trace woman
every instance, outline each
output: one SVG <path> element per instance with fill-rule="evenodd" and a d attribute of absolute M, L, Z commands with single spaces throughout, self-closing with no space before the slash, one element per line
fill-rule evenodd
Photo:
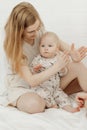
<path fill-rule="evenodd" d="M 32 113 L 43 112 L 45 108 L 45 101 L 38 95 L 30 91 L 29 86 L 34 87 L 38 85 L 49 78 L 61 69 L 62 63 L 60 64 L 57 62 L 51 67 L 49 69 L 38 74 L 34 74 L 34 76 L 30 71 L 29 66 L 33 58 L 37 53 L 38 55 L 38 46 L 40 38 L 44 32 L 44 26 L 37 11 L 36 10 L 31 4 L 26 2 L 21 2 L 23 3 L 20 3 L 15 7 L 13 9 L 5 27 L 6 35 L 4 45 L 4 47 L 8 61 L 8 73 L 7 77 L 8 97 L 8 104 L 10 104 L 16 107 L 20 110 L 25 112 Z M 75 50 L 73 44 L 70 50 L 70 46 L 59 39 L 59 42 L 61 51 L 65 51 L 65 50 L 69 51 L 72 58 L 74 62 L 73 62 L 68 65 L 69 72 L 63 79 L 62 77 L 61 88 L 63 89 L 74 79 L 77 77 L 82 88 L 86 91 L 87 89 L 87 83 L 85 82 L 87 79 L 87 70 L 85 66 L 81 63 L 77 63 L 82 59 L 83 59 L 87 50 L 87 48 L 83 47 L 82 47 L 77 51 Z M 63 61 L 62 57 L 61 60 Z M 68 55 L 64 56 L 67 57 L 67 56 Z M 84 76 L 81 75 L 83 74 Z"/>

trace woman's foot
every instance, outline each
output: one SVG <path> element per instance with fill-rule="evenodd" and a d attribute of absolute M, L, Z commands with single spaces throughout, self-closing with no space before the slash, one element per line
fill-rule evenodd
<path fill-rule="evenodd" d="M 69 106 L 65 106 L 61 109 L 63 109 L 69 112 L 74 113 L 80 111 L 79 107 L 73 108 L 75 107 Z"/>

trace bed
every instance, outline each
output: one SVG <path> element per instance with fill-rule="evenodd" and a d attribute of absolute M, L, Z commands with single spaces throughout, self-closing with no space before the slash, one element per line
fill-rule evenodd
<path fill-rule="evenodd" d="M 1 105 L 6 103 L 6 97 L 1 95 L 3 94 L 1 93 L 5 92 L 5 88 L 6 90 L 4 83 L 4 74 L 1 78 L 0 76 L 0 108 L 0 130 L 87 130 L 87 110 L 84 108 L 83 108 L 78 112 L 74 113 L 70 113 L 62 109 L 54 109 L 56 108 L 46 109 L 44 113 L 31 114 L 25 113 L 21 111 L 17 110 L 17 109 L 10 106 L 6 107 L 5 105 L 3 106 Z M 76 105 L 75 100 L 75 94 L 71 95 L 70 94 L 70 98 L 72 102 L 72 103 L 74 106 Z M 87 67 L 87 59 L 86 57 L 84 61 L 83 61 Z M 6 71 L 6 70 L 2 68 L 3 72 L 2 73 Z"/>
<path fill-rule="evenodd" d="M 78 112 L 74 113 L 70 113 L 62 109 L 58 109 L 54 108 L 46 109 L 45 112 L 42 113 L 32 114 L 25 113 L 21 111 L 17 110 L 17 109 L 10 106 L 8 107 L 0 105 L 0 130 L 87 130 L 87 110 L 84 108 L 83 108 Z M 71 99 L 74 106 L 76 105 L 74 100 L 73 99 L 75 98 L 75 94 L 73 95 L 71 95 L 70 98 Z M 5 99 L 2 97 L 0 97 L 0 102 L 2 99 L 5 103 Z"/>

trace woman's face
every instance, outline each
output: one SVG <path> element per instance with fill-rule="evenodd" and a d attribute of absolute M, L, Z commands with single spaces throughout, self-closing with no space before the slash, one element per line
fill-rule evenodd
<path fill-rule="evenodd" d="M 23 36 L 24 36 L 24 40 L 26 41 L 30 41 L 35 39 L 39 30 L 40 30 L 40 21 L 39 20 L 35 20 L 37 21 L 32 25 L 26 28 L 25 28 Z"/>

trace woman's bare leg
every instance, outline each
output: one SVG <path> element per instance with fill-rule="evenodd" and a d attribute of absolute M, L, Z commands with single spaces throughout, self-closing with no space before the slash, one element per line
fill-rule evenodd
<path fill-rule="evenodd" d="M 45 101 L 38 95 L 34 93 L 26 93 L 22 95 L 17 101 L 17 106 L 16 107 L 20 110 L 31 114 L 36 113 L 43 112 L 45 109 Z"/>
<path fill-rule="evenodd" d="M 87 69 L 83 63 L 70 63 L 68 66 L 69 71 L 67 75 L 62 78 L 61 79 L 61 87 L 62 89 L 66 88 L 66 87 L 73 79 L 78 78 L 79 83 L 81 87 L 84 91 L 87 91 Z M 73 87 L 75 87 L 74 85 Z"/>

